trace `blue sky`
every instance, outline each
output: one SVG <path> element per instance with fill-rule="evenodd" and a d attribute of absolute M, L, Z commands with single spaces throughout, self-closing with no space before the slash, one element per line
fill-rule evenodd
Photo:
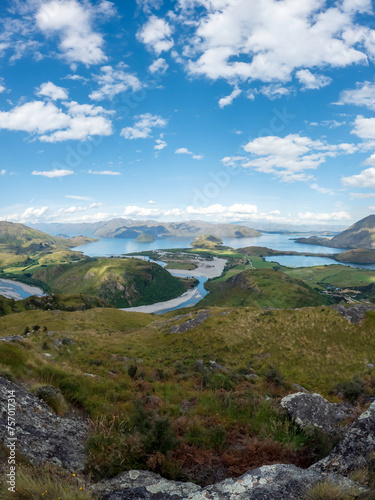
<path fill-rule="evenodd" d="M 118 217 L 140 219 L 177 220 L 248 221 L 259 227 L 263 222 L 347 225 L 375 211 L 375 30 L 371 0 L 324 1 L 320 0 L 132 0 L 111 2 L 106 0 L 2 0 L 0 8 L 0 175 L 1 190 L 0 219 L 25 223 L 66 221 L 91 222 Z"/>

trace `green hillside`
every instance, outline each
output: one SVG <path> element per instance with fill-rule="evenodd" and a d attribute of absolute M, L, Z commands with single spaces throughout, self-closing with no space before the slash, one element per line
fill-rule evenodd
<path fill-rule="evenodd" d="M 54 237 L 48 234 L 28 227 L 20 224 L 2 221 L 0 223 L 0 249 L 12 249 L 27 253 L 31 251 L 37 251 L 51 249 L 69 249 L 72 245 L 68 239 Z"/>
<path fill-rule="evenodd" d="M 366 264 L 375 264 L 375 250 L 370 249 L 366 249 L 360 248 L 362 249 L 355 249 L 346 251 L 339 254 L 335 255 L 335 260 L 339 262 L 345 263 Z"/>
<path fill-rule="evenodd" d="M 327 299 L 318 292 L 302 281 L 291 277 L 284 273 L 273 269 L 255 269 L 253 270 L 247 270 L 233 276 L 223 282 L 212 280 L 214 281 L 208 283 L 206 287 L 211 292 L 198 304 L 203 307 L 209 306 L 226 307 L 268 307 L 281 308 L 296 307 L 317 306 L 322 305 L 327 303 Z"/>
<path fill-rule="evenodd" d="M 52 293 L 71 294 L 82 294 L 90 296 L 97 296 L 116 307 L 126 307 L 142 305 L 169 300 L 184 293 L 185 288 L 181 281 L 174 277 L 170 273 L 154 263 L 136 259 L 99 258 L 75 263 L 40 267 L 32 274 L 32 278 L 37 281 L 46 283 Z"/>

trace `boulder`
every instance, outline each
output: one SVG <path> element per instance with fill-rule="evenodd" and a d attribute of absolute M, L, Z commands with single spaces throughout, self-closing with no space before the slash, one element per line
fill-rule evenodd
<path fill-rule="evenodd" d="M 177 334 L 183 333 L 191 329 L 201 325 L 205 320 L 209 318 L 212 314 L 205 310 L 201 310 L 203 311 L 199 311 L 195 318 L 187 321 L 179 325 L 175 325 L 171 327 L 170 326 L 169 333 L 172 334 L 179 333 Z"/>
<path fill-rule="evenodd" d="M 342 305 L 335 305 L 331 307 L 336 310 L 346 319 L 351 323 L 355 324 L 359 323 L 363 320 L 365 316 L 368 311 L 375 311 L 375 306 L 367 304 L 357 304 L 348 306 Z"/>
<path fill-rule="evenodd" d="M 15 431 L 17 440 L 16 445 L 17 451 L 23 454 L 31 463 L 38 464 L 48 462 L 58 466 L 62 466 L 71 471 L 80 471 L 84 469 L 85 456 L 84 443 L 87 437 L 88 429 L 87 423 L 81 419 L 75 418 L 63 418 L 54 413 L 47 404 L 24 388 L 0 377 L 0 434 L 2 442 L 6 445 L 8 437 L 7 430 L 8 404 L 8 397 L 9 391 L 14 391 L 16 427 Z"/>
<path fill-rule="evenodd" d="M 327 434 L 333 436 L 343 435 L 345 428 L 340 423 L 351 415 L 350 410 L 346 407 L 331 403 L 318 394 L 311 394 L 302 392 L 298 392 L 284 397 L 281 401 L 281 405 L 287 412 L 290 417 L 301 429 L 308 430 L 314 427 L 320 428 Z"/>
<path fill-rule="evenodd" d="M 136 500 L 141 499 L 164 500 L 179 500 L 191 498 L 193 494 L 202 490 L 201 487 L 192 483 L 186 483 L 166 480 L 159 475 L 148 471 L 136 470 L 132 470 L 123 473 L 109 480 L 105 480 L 92 486 L 91 489 L 94 493 L 99 494 L 102 500 Z"/>
<path fill-rule="evenodd" d="M 21 336 L 13 335 L 15 336 L 1 337 L 0 336 L 0 341 L 7 342 L 24 342 L 25 340 L 25 338 Z"/>
<path fill-rule="evenodd" d="M 375 402 L 373 402 L 367 411 L 362 414 L 351 426 L 340 443 L 336 446 L 328 456 L 310 467 L 311 470 L 323 472 L 333 472 L 346 475 L 352 471 L 369 468 L 371 462 L 374 458 L 375 450 Z"/>
<path fill-rule="evenodd" d="M 204 500 L 301 500 L 308 489 L 317 483 L 327 479 L 345 488 L 353 488 L 356 492 L 365 490 L 354 482 L 341 476 L 333 474 L 325 474 L 317 471 L 301 469 L 293 465 L 279 465 L 264 466 L 248 472 L 238 478 L 228 479 L 216 484 L 203 488 L 194 484 L 166 480 L 156 474 L 145 471 L 132 471 L 126 472 L 110 480 L 103 481 L 91 487 L 92 491 L 99 495 L 102 500 Z"/>

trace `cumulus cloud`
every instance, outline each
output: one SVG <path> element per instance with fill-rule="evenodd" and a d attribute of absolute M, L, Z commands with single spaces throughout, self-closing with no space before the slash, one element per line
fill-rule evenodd
<path fill-rule="evenodd" d="M 157 139 L 155 142 L 154 149 L 157 150 L 161 150 L 167 147 L 167 143 L 162 139 Z"/>
<path fill-rule="evenodd" d="M 167 120 L 158 115 L 153 115 L 150 113 L 144 113 L 146 114 L 139 115 L 135 117 L 135 122 L 133 127 L 127 127 L 121 130 L 120 135 L 127 139 L 143 139 L 151 137 L 153 127 L 154 128 L 161 128 L 167 126 Z"/>
<path fill-rule="evenodd" d="M 37 208 L 31 207 L 27 208 L 24 212 L 20 213 L 16 213 L 6 216 L 2 216 L 1 219 L 19 223 L 32 223 L 40 221 L 41 219 L 45 217 L 49 209 L 45 206 L 46 207 Z"/>
<path fill-rule="evenodd" d="M 6 86 L 5 86 L 3 78 L 0 78 L 0 93 L 4 92 L 6 90 Z"/>
<path fill-rule="evenodd" d="M 88 3 L 82 4 L 76 0 L 53 0 L 49 2 L 42 3 L 36 14 L 36 22 L 39 29 L 47 35 L 57 35 L 60 39 L 60 43 L 59 47 L 65 59 L 72 63 L 76 62 L 80 62 L 86 65 L 97 64 L 104 62 L 107 58 L 102 50 L 104 43 L 103 36 L 99 33 L 94 31 L 93 25 L 95 12 Z M 101 13 L 111 14 L 111 2 L 102 2 L 99 5 Z"/>
<path fill-rule="evenodd" d="M 157 58 L 149 67 L 149 71 L 152 73 L 159 73 L 164 74 L 167 70 L 169 66 L 165 59 L 161 58 Z"/>
<path fill-rule="evenodd" d="M 99 75 L 95 75 L 94 78 L 99 84 L 99 89 L 91 93 L 89 96 L 92 100 L 102 100 L 106 98 L 112 99 L 117 95 L 129 90 L 136 91 L 140 89 L 142 85 L 138 78 L 133 74 L 123 71 L 128 67 L 121 63 L 117 69 L 110 66 L 106 66 L 102 67 Z"/>
<path fill-rule="evenodd" d="M 65 89 L 56 85 L 49 81 L 49 82 L 44 83 L 39 87 L 41 88 L 37 89 L 36 95 L 43 97 L 47 97 L 55 101 L 56 100 L 64 100 L 68 99 L 68 91 Z"/>
<path fill-rule="evenodd" d="M 328 188 L 325 188 L 320 186 L 316 183 L 314 183 L 310 185 L 311 188 L 322 194 L 333 195 L 335 195 L 335 192 L 332 190 Z"/>
<path fill-rule="evenodd" d="M 105 110 L 101 107 L 97 107 L 90 105 L 81 105 L 74 101 L 62 103 L 66 108 L 65 113 L 52 102 L 33 101 L 15 107 L 9 111 L 0 111 L 0 130 L 3 129 L 14 131 L 23 131 L 37 136 L 40 141 L 54 143 L 69 140 L 85 140 L 91 136 L 98 135 L 107 136 L 112 134 L 112 122 L 105 116 L 112 113 Z"/>
<path fill-rule="evenodd" d="M 74 171 L 69 170 L 65 169 L 54 169 L 50 171 L 36 171 L 36 170 L 32 172 L 32 175 L 37 176 L 41 176 L 49 178 L 58 178 L 68 176 L 74 174 Z"/>
<path fill-rule="evenodd" d="M 85 206 L 72 206 L 68 208 L 60 208 L 58 211 L 59 214 L 63 213 L 67 214 L 68 213 L 74 213 L 86 211 L 91 209 L 95 209 L 100 207 L 104 204 L 100 203 L 92 203 L 92 204 Z"/>
<path fill-rule="evenodd" d="M 351 133 L 356 135 L 362 139 L 375 139 L 375 118 L 365 118 L 362 116 L 357 116 L 354 122 L 354 128 Z"/>
<path fill-rule="evenodd" d="M 356 175 L 345 177 L 341 179 L 343 185 L 345 186 L 363 188 L 375 188 L 375 167 L 371 167 L 362 171 L 361 173 Z"/>
<path fill-rule="evenodd" d="M 4 169 L 3 168 L 0 172 L 1 177 L 2 176 L 6 175 L 7 171 Z"/>
<path fill-rule="evenodd" d="M 201 75 L 214 80 L 223 78 L 231 83 L 240 81 L 255 80 L 272 83 L 286 83 L 292 80 L 294 72 L 330 67 L 344 67 L 354 64 L 367 64 L 369 58 L 375 58 L 375 32 L 368 26 L 357 21 L 357 15 L 365 9 L 371 10 L 371 2 L 366 0 L 366 7 L 361 0 L 338 2 L 332 5 L 320 0 L 291 1 L 287 0 L 265 0 L 261 2 L 251 2 L 247 0 L 220 0 L 216 1 L 202 0 L 180 0 L 179 4 L 182 11 L 179 19 L 190 27 L 182 57 L 190 74 L 197 76 Z M 303 84 L 316 88 L 328 83 L 327 77 L 318 74 L 314 75 L 305 72 L 299 74 Z"/>
<path fill-rule="evenodd" d="M 196 160 L 200 160 L 203 159 L 204 155 L 196 154 L 195 154 L 187 149 L 188 148 L 181 147 L 183 148 L 177 148 L 179 149 L 175 150 L 175 154 L 183 154 L 192 156 L 192 158 Z"/>
<path fill-rule="evenodd" d="M 154 51 L 158 55 L 162 52 L 169 51 L 173 47 L 174 43 L 171 38 L 172 32 L 172 28 L 167 21 L 156 16 L 152 15 L 144 26 L 137 32 L 137 39 L 144 44 L 150 51 Z"/>
<path fill-rule="evenodd" d="M 228 105 L 231 105 L 232 103 L 242 92 L 238 87 L 235 87 L 231 94 L 227 96 L 220 99 L 219 102 L 219 107 L 222 108 L 223 108 Z"/>
<path fill-rule="evenodd" d="M 306 212 L 298 214 L 298 218 L 303 221 L 332 221 L 351 220 L 352 218 L 350 214 L 344 211 L 338 211 L 340 212 L 320 213 Z"/>
<path fill-rule="evenodd" d="M 313 170 L 326 161 L 327 157 L 334 157 L 340 154 L 352 154 L 356 149 L 354 146 L 346 143 L 335 145 L 331 145 L 323 141 L 315 140 L 296 134 L 290 134 L 285 137 L 272 136 L 260 137 L 250 142 L 243 147 L 246 152 L 253 155 L 245 160 L 240 157 L 239 161 L 242 167 L 249 167 L 261 172 L 275 175 L 285 182 L 303 181 L 311 179 L 313 177 L 305 173 L 305 170 Z M 229 157 L 224 159 L 225 163 L 232 161 L 232 163 L 239 163 L 233 158 Z"/>
<path fill-rule="evenodd" d="M 109 170 L 99 171 L 95 171 L 89 170 L 88 173 L 94 175 L 101 175 L 114 176 L 118 176 L 123 175 L 119 172 Z"/>
<path fill-rule="evenodd" d="M 300 70 L 296 72 L 296 76 L 302 86 L 306 89 L 319 89 L 323 87 L 328 86 L 332 81 L 332 79 L 326 76 L 322 75 L 312 74 L 309 70 L 305 69 L 306 70 Z"/>
<path fill-rule="evenodd" d="M 334 103 L 338 105 L 351 104 L 358 106 L 365 107 L 372 110 L 375 110 L 375 84 L 367 81 L 356 84 L 356 89 L 346 90 L 340 93 L 340 97 L 338 102 Z"/>

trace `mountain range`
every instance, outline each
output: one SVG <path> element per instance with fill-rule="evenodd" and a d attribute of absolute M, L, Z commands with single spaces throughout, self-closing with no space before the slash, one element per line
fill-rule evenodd
<path fill-rule="evenodd" d="M 102 238 L 136 238 L 141 234 L 149 234 L 155 238 L 178 237 L 196 237 L 204 234 L 208 234 L 219 237 L 237 238 L 254 237 L 260 237 L 261 233 L 253 229 L 243 225 L 223 224 L 216 224 L 200 221 L 192 221 L 177 223 L 172 222 L 168 223 L 151 220 L 142 221 L 129 219 L 117 218 L 109 221 L 104 221 L 92 223 L 49 223 L 37 224 L 33 226 L 38 229 L 53 234 L 65 233 L 72 236 L 82 234 Z"/>

